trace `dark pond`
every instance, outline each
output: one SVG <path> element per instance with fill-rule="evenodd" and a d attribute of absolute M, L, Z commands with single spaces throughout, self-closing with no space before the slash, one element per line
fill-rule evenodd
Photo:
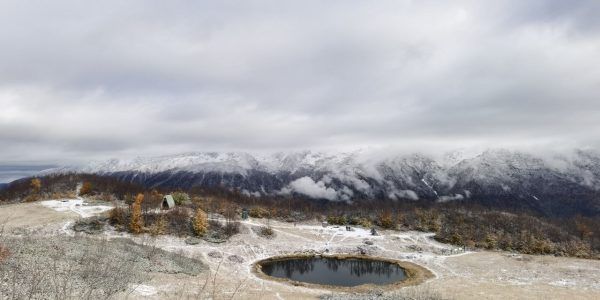
<path fill-rule="evenodd" d="M 363 259 L 343 259 L 323 257 L 314 257 L 310 258 L 295 258 L 291 259 L 266 262 L 261 263 L 262 270 L 265 274 L 273 277 L 284 278 L 302 282 L 317 284 L 350 287 L 365 284 L 370 284 L 383 285 L 393 283 L 404 280 L 406 276 L 404 269 L 397 265 L 389 262 Z"/>

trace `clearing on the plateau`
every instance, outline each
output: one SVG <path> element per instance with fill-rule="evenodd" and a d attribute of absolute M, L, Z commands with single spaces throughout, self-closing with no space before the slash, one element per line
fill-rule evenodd
<path fill-rule="evenodd" d="M 435 241 L 430 233 L 379 229 L 374 236 L 370 227 L 354 226 L 349 230 L 344 226 L 331 225 L 316 221 L 289 222 L 249 216 L 246 220 L 239 220 L 239 232 L 221 240 L 208 236 L 194 238 L 169 234 L 154 235 L 150 232 L 136 235 L 117 230 L 109 223 L 103 223 L 100 232 L 87 233 L 75 231 L 73 226 L 89 219 L 107 222 L 105 207 L 113 204 L 85 199 L 82 203 L 75 199 L 59 199 L 55 201 L 0 205 L 0 219 L 6 219 L 0 244 L 8 247 L 10 253 L 4 260 L 0 269 L 2 292 L 23 296 L 33 293 L 34 297 L 79 297 L 84 294 L 105 297 L 137 299 L 172 299 L 179 297 L 261 299 L 277 298 L 292 299 L 360 299 L 372 297 L 395 299 L 410 299 L 427 296 L 431 299 L 472 299 L 491 298 L 502 299 L 520 297 L 558 299 L 572 297 L 579 299 L 596 299 L 600 293 L 600 261 L 573 258 L 527 255 L 479 250 L 469 251 Z M 375 286 L 359 285 L 356 289 L 298 284 L 266 278 L 256 271 L 256 264 L 282 256 L 306 257 L 373 258 L 401 264 L 409 274 L 415 270 L 423 272 L 418 281 L 407 284 Z M 209 223 L 227 223 L 226 217 L 211 212 L 208 216 Z M 274 234 L 267 236 L 253 228 L 270 228 Z M 158 210 L 165 214 L 174 212 Z"/>

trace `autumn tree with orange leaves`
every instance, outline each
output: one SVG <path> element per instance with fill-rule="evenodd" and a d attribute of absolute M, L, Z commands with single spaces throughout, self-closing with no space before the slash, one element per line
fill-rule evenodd
<path fill-rule="evenodd" d="M 142 232 L 144 224 L 143 222 L 142 213 L 142 204 L 144 199 L 144 195 L 140 193 L 136 197 L 135 201 L 132 206 L 132 212 L 130 226 L 130 231 L 133 233 L 138 234 Z"/>

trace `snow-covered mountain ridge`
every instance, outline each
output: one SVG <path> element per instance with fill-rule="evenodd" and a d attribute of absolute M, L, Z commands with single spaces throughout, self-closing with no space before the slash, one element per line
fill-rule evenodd
<path fill-rule="evenodd" d="M 406 154 L 375 154 L 366 152 L 328 153 L 308 151 L 257 155 L 243 152 L 229 152 L 225 153 L 205 152 L 125 160 L 116 159 L 100 162 L 94 162 L 84 166 L 53 169 L 49 173 L 89 173 L 115 176 L 123 180 L 139 183 L 151 187 L 189 188 L 194 186 L 209 187 L 219 186 L 231 189 L 237 189 L 248 195 L 259 196 L 264 195 L 287 194 L 332 200 L 383 199 L 429 200 L 438 202 L 485 197 L 498 200 L 506 198 L 517 199 L 531 206 L 545 198 L 597 197 L 600 187 L 600 156 L 599 152 L 575 150 L 567 154 L 542 156 L 523 152 L 495 149 L 472 155 L 466 155 L 460 152 L 453 152 L 442 155 Z"/>

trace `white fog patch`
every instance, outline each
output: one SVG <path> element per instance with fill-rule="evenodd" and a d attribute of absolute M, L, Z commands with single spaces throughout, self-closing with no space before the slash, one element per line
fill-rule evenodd
<path fill-rule="evenodd" d="M 241 193 L 246 196 L 251 197 L 255 197 L 257 198 L 261 196 L 261 193 L 257 191 L 253 192 L 248 191 L 247 189 L 243 189 Z"/>
<path fill-rule="evenodd" d="M 446 202 L 458 200 L 463 200 L 464 198 L 464 196 L 460 194 L 456 194 L 454 195 L 446 196 L 442 196 L 438 198 L 438 202 Z"/>
<path fill-rule="evenodd" d="M 350 197 L 354 196 L 354 192 L 349 188 L 350 187 L 344 186 L 341 191 L 344 195 L 346 195 Z"/>
<path fill-rule="evenodd" d="M 451 176 L 445 172 L 440 169 L 441 170 L 438 170 L 432 174 L 440 183 L 450 188 L 454 187 L 457 181 L 457 178 Z"/>
<path fill-rule="evenodd" d="M 307 176 L 295 180 L 290 183 L 289 186 L 283 189 L 282 192 L 286 193 L 294 192 L 308 196 L 312 198 L 321 198 L 331 200 L 333 201 L 338 200 L 338 192 L 334 189 L 326 186 L 324 181 L 320 181 L 316 182 L 311 178 Z"/>
<path fill-rule="evenodd" d="M 389 198 L 396 200 L 401 199 L 419 200 L 417 193 L 411 190 L 396 190 L 389 193 Z"/>
<path fill-rule="evenodd" d="M 596 179 L 594 175 L 591 171 L 587 170 L 584 170 L 581 175 L 582 179 L 582 184 L 587 186 L 590 187 L 597 189 L 596 180 Z"/>
<path fill-rule="evenodd" d="M 287 186 L 281 189 L 277 194 L 284 195 L 295 193 L 301 194 L 316 199 L 326 199 L 332 201 L 350 201 L 354 195 L 354 191 L 348 186 L 344 186 L 338 190 L 327 185 L 332 183 L 331 177 L 327 176 L 318 181 L 314 181 L 311 177 L 306 176 L 301 178 L 300 178 L 293 181 Z"/>
<path fill-rule="evenodd" d="M 353 174 L 349 174 L 342 172 L 335 172 L 334 175 L 335 177 L 345 184 L 351 186 L 358 191 L 359 191 L 368 195 L 372 194 L 372 189 L 369 183 L 359 178 L 358 177 L 358 173 Z M 331 181 L 331 177 L 327 175 L 323 177 L 323 181 L 328 185 Z"/>

